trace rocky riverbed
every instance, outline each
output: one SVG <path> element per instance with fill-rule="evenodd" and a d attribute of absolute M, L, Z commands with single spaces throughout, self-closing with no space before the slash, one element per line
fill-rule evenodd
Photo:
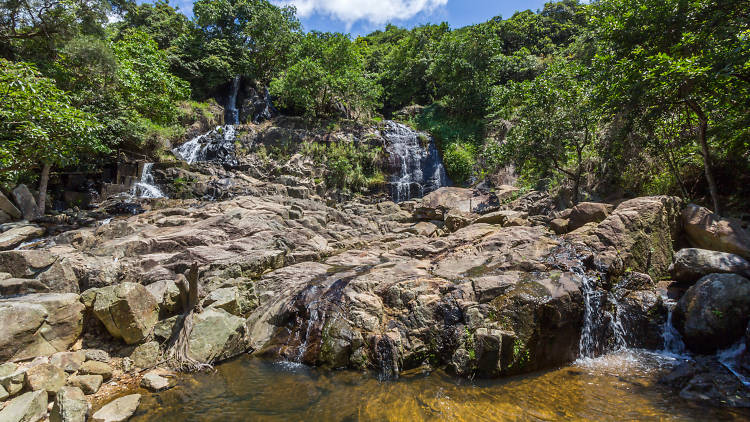
<path fill-rule="evenodd" d="M 564 211 L 544 192 L 521 193 L 510 185 L 484 190 L 443 187 L 420 199 L 395 203 L 382 198 L 324 199 L 309 182 L 315 173 L 302 156 L 293 156 L 274 177 L 253 177 L 245 171 L 209 164 L 158 171 L 160 178 L 192 174 L 190 190 L 209 186 L 221 193 L 210 200 L 149 199 L 127 204 L 137 215 L 106 216 L 124 206 L 105 202 L 98 212 L 64 218 L 81 222 L 64 230 L 47 230 L 35 224 L 13 223 L 2 228 L 0 262 L 0 362 L 0 420 L 106 420 L 123 420 L 138 409 L 144 391 L 169 390 L 180 380 L 176 372 L 186 360 L 199 369 L 242 355 L 324 368 L 366 371 L 385 383 L 416 371 L 440 371 L 464 379 L 497 378 L 559 368 L 577 360 L 629 349 L 657 350 L 680 357 L 675 371 L 664 370 L 661 388 L 705 405 L 750 406 L 750 393 L 745 383 L 750 361 L 744 352 L 750 316 L 750 239 L 738 222 L 713 215 L 708 210 L 668 196 L 629 199 L 615 204 L 583 203 Z M 187 288 L 192 277 L 198 289 Z"/>

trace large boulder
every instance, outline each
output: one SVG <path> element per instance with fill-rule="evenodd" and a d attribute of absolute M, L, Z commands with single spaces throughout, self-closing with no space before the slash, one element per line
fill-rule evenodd
<path fill-rule="evenodd" d="M 245 334 L 245 319 L 232 315 L 221 308 L 208 308 L 201 313 L 194 315 L 193 327 L 189 337 L 189 356 L 198 361 L 208 363 L 227 359 L 238 355 L 248 350 L 248 344 Z"/>
<path fill-rule="evenodd" d="M 119 398 L 107 404 L 93 414 L 92 422 L 125 422 L 135 413 L 140 403 L 141 395 L 137 394 L 133 394 Z"/>
<path fill-rule="evenodd" d="M 571 231 L 579 228 L 589 223 L 595 222 L 598 223 L 604 220 L 611 213 L 614 208 L 612 205 L 603 203 L 583 202 L 572 208 L 569 217 L 568 230 Z"/>
<path fill-rule="evenodd" d="M 27 225 L 25 226 L 15 227 L 0 234 L 0 250 L 7 250 L 16 248 L 24 242 L 44 235 L 46 229 L 32 225 Z"/>
<path fill-rule="evenodd" d="M 483 213 L 483 210 L 488 210 L 500 204 L 496 196 L 479 192 L 471 189 L 452 187 L 443 187 L 425 196 L 415 210 L 415 217 L 419 219 L 430 220 L 443 220 L 445 216 L 450 210 L 454 210 L 469 213 Z"/>
<path fill-rule="evenodd" d="M 102 288 L 97 291 L 93 306 L 94 314 L 102 322 L 113 337 L 122 339 L 129 344 L 137 344 L 144 340 L 149 334 L 158 321 L 159 306 L 155 299 L 144 286 L 134 283 L 122 283 L 117 285 Z"/>
<path fill-rule="evenodd" d="M 41 391 L 28 392 L 17 397 L 10 401 L 0 413 L 0 421 L 5 422 L 36 422 L 44 418 L 47 412 L 47 402 L 48 396 L 46 391 L 40 390 Z"/>
<path fill-rule="evenodd" d="M 682 202 L 680 198 L 665 196 L 635 198 L 621 203 L 612 214 L 594 228 L 587 231 L 585 226 L 567 236 L 571 241 L 583 243 L 594 252 L 594 264 L 611 277 L 620 276 L 628 270 L 648 273 L 655 277 L 665 275 L 672 262 L 673 252 L 673 244 L 679 233 L 679 219 Z"/>
<path fill-rule="evenodd" d="M 739 221 L 721 217 L 707 209 L 694 204 L 690 204 L 682 211 L 682 219 L 687 236 L 693 246 L 700 248 L 736 254 L 750 260 L 750 233 L 743 229 Z"/>
<path fill-rule="evenodd" d="M 7 214 L 7 215 L 13 219 L 22 219 L 22 214 L 20 210 L 0 191 L 0 210 Z"/>
<path fill-rule="evenodd" d="M 675 254 L 675 261 L 669 269 L 672 276 L 675 280 L 686 283 L 692 283 L 706 275 L 716 273 L 735 273 L 746 277 L 750 277 L 750 262 L 738 255 L 723 252 L 719 252 L 702 249 L 690 248 L 686 248 L 679 251 Z"/>
<path fill-rule="evenodd" d="M 67 349 L 75 342 L 82 332 L 84 309 L 76 294 L 33 294 L 12 299 L 0 300 L 0 360 L 23 360 L 38 356 L 47 356 Z"/>
<path fill-rule="evenodd" d="M 26 372 L 26 383 L 30 391 L 44 390 L 52 394 L 56 393 L 66 384 L 66 376 L 64 371 L 60 368 L 54 365 L 47 363 L 43 363 L 29 368 Z"/>
<path fill-rule="evenodd" d="M 76 387 L 66 386 L 60 389 L 56 394 L 53 407 L 50 416 L 50 422 L 85 422 L 88 412 L 88 403 L 82 390 Z"/>
<path fill-rule="evenodd" d="M 38 210 L 36 201 L 28 188 L 24 185 L 20 183 L 12 192 L 13 199 L 18 206 L 25 220 L 34 220 L 38 216 L 37 212 Z"/>
<path fill-rule="evenodd" d="M 712 353 L 719 349 L 728 347 L 742 337 L 750 319 L 750 279 L 734 274 L 710 274 L 700 279 L 695 285 L 691 286 L 679 301 L 674 311 L 673 320 L 675 326 L 682 335 L 686 344 L 691 350 L 701 353 Z"/>

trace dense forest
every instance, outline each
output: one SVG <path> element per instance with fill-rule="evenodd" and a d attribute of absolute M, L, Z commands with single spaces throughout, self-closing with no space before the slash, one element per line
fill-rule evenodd
<path fill-rule="evenodd" d="M 157 159 L 185 137 L 186 124 L 209 112 L 215 97 L 237 75 L 269 89 L 277 106 L 286 114 L 327 121 L 348 119 L 374 123 L 385 118 L 399 120 L 436 136 L 449 176 L 455 184 L 470 185 L 519 175 L 519 186 L 538 189 L 564 188 L 573 202 L 600 195 L 676 194 L 708 205 L 716 211 L 747 209 L 750 191 L 750 4 L 741 0 L 599 0 L 586 5 L 574 0 L 547 3 L 542 10 L 521 12 L 463 28 L 451 28 L 446 23 L 405 29 L 392 25 L 363 37 L 304 30 L 293 7 L 278 7 L 265 0 L 197 0 L 190 20 L 166 1 L 140 5 L 130 0 L 4 0 L 0 1 L 0 181 L 6 188 L 20 181 L 45 184 L 51 170 L 66 168 L 86 169 L 117 159 L 117 151 L 135 151 Z"/>

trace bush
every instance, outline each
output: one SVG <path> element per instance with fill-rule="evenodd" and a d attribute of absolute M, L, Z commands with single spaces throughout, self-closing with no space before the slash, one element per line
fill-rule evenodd
<path fill-rule="evenodd" d="M 444 163 L 449 177 L 455 182 L 459 184 L 463 184 L 471 179 L 474 173 L 474 167 L 476 163 L 474 150 L 474 146 L 467 143 L 452 143 L 446 149 L 443 156 Z"/>

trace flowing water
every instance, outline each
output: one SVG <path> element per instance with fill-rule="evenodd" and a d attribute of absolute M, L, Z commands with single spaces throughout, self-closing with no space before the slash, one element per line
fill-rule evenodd
<path fill-rule="evenodd" d="M 234 143 L 236 131 L 234 126 L 229 125 L 219 126 L 208 132 L 198 136 L 172 150 L 176 156 L 189 164 L 206 161 L 227 161 L 236 160 L 234 157 Z"/>
<path fill-rule="evenodd" d="M 240 83 L 241 79 L 240 76 L 235 76 L 232 81 L 231 85 L 231 89 L 227 104 L 225 108 L 225 120 L 227 124 L 231 125 L 235 125 L 239 124 L 239 113 L 236 105 L 238 93 L 240 87 Z"/>
<path fill-rule="evenodd" d="M 153 163 L 145 163 L 143 169 L 140 181 L 134 185 L 131 191 L 132 195 L 139 198 L 146 198 L 148 199 L 163 198 L 167 196 L 156 186 L 154 178 L 151 172 L 153 167 Z"/>
<path fill-rule="evenodd" d="M 405 125 L 391 121 L 385 121 L 386 127 L 383 134 L 387 142 L 387 149 L 390 155 L 390 166 L 392 170 L 391 185 L 392 197 L 395 202 L 401 202 L 421 197 L 449 183 L 443 163 L 434 141 L 429 135 L 417 132 Z"/>
<path fill-rule="evenodd" d="M 750 412 L 707 407 L 683 400 L 656 382 L 657 375 L 667 363 L 657 355 L 618 352 L 580 364 L 555 370 L 499 380 L 472 380 L 458 379 L 440 371 L 429 374 L 420 372 L 403 373 L 398 381 L 381 382 L 369 373 L 321 370 L 287 362 L 278 363 L 246 357 L 218 366 L 214 372 L 182 378 L 174 389 L 154 394 L 138 391 L 144 395 L 139 411 L 130 422 L 161 421 L 165 422 L 190 421 L 392 421 L 583 420 L 676 420 L 693 421 L 748 420 Z"/>

